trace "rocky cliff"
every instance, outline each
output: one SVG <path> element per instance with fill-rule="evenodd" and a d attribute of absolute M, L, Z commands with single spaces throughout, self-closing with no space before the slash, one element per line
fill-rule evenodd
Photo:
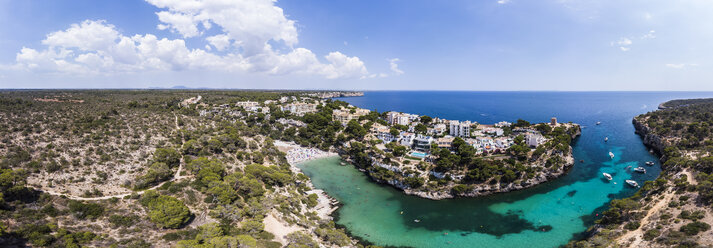
<path fill-rule="evenodd" d="M 632 121 L 636 131 L 635 132 L 642 137 L 644 145 L 645 145 L 661 156 L 661 161 L 665 163 L 666 159 L 664 155 L 663 157 L 665 147 L 667 146 L 667 143 L 659 136 L 653 133 L 651 129 L 644 123 L 647 117 L 638 116 L 640 117 L 635 117 Z"/>

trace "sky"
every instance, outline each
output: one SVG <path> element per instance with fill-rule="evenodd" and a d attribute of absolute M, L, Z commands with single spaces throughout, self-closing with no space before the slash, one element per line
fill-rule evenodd
<path fill-rule="evenodd" d="M 200 88 L 273 89 L 400 90 L 544 91 L 712 91 L 713 85 L 713 1 L 707 0 L 477 0 L 433 1 L 429 0 L 196 0 L 0 0 L 0 78 L 0 88 L 138 88 L 182 86 Z"/>

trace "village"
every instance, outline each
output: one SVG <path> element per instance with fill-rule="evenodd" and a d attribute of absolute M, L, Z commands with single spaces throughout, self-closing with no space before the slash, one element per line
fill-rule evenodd
<path fill-rule="evenodd" d="M 427 157 L 434 143 L 438 148 L 453 150 L 452 144 L 455 138 L 460 138 L 473 147 L 478 155 L 489 155 L 502 154 L 513 145 L 514 138 L 523 134 L 525 144 L 534 149 L 548 140 L 537 130 L 530 128 L 512 128 L 513 123 L 503 121 L 490 125 L 470 121 L 450 120 L 392 111 L 386 113 L 382 123 L 373 123 L 366 138 L 379 140 L 383 143 L 379 147 L 383 150 L 388 150 L 382 145 L 394 142 L 409 149 L 409 153 L 412 157 L 423 158 Z M 241 108 L 251 114 L 270 114 L 270 105 L 276 105 L 283 112 L 300 117 L 308 113 L 314 113 L 318 111 L 318 106 L 324 106 L 324 100 L 314 99 L 310 97 L 282 97 L 278 100 L 267 100 L 263 102 L 249 101 L 236 102 L 233 106 Z M 338 110 L 333 111 L 331 120 L 339 122 L 346 126 L 349 121 L 354 120 L 358 121 L 360 117 L 369 114 L 370 110 L 351 106 Z M 234 115 L 240 115 L 239 110 L 231 109 L 229 104 L 224 104 L 212 109 L 202 109 L 200 115 L 205 116 L 211 113 L 225 112 Z M 302 121 L 290 118 L 281 118 L 276 121 L 285 125 L 300 127 L 305 125 Z M 556 117 L 552 117 L 549 125 L 553 128 L 563 124 L 558 123 Z M 363 120 L 359 124 L 366 125 L 369 121 Z M 192 99 L 201 100 L 200 96 Z"/>
<path fill-rule="evenodd" d="M 457 195 L 472 196 L 503 192 L 529 187 L 562 175 L 574 163 L 568 143 L 579 134 L 579 125 L 571 123 L 561 123 L 553 116 L 548 123 L 532 124 L 521 119 L 514 123 L 506 121 L 490 124 L 484 124 L 467 120 L 453 120 L 394 111 L 379 113 L 344 103 L 331 111 L 331 121 L 342 124 L 343 129 L 337 134 L 345 135 L 351 122 L 366 130 L 357 136 L 350 136 L 349 140 L 340 139 L 341 144 L 328 147 L 327 151 L 342 155 L 343 159 L 354 163 L 352 141 L 363 144 L 368 157 L 368 165 L 359 165 L 360 169 L 370 175 L 374 180 L 392 185 L 409 193 L 432 199 L 450 198 Z M 320 95 L 303 94 L 262 101 L 240 101 L 233 104 L 223 104 L 210 109 L 204 106 L 199 115 L 225 114 L 229 116 L 260 115 L 268 120 L 274 116 L 275 122 L 298 130 L 307 126 L 304 115 L 319 112 L 333 101 Z M 463 164 L 447 167 L 443 163 L 458 163 L 448 160 L 442 151 L 448 151 L 460 160 L 460 155 L 485 160 L 490 169 L 476 168 L 472 165 Z M 453 187 L 464 184 L 467 192 L 450 192 Z M 472 148 L 472 154 L 462 155 L 463 143 Z M 567 134 L 567 142 L 560 139 L 552 141 L 556 135 Z M 292 156 L 309 156 L 309 154 L 295 154 Z M 559 130 L 558 134 L 552 134 L 552 130 Z M 355 93 L 349 95 L 360 96 Z"/>

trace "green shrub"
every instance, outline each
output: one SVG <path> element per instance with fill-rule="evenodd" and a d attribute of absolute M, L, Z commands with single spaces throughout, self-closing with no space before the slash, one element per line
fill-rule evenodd
<path fill-rule="evenodd" d="M 705 212 L 701 210 L 694 211 L 692 214 L 689 210 L 684 210 L 679 214 L 679 218 L 692 220 L 695 221 L 701 219 L 703 219 L 705 216 Z"/>
<path fill-rule="evenodd" d="M 640 226 L 640 222 L 638 221 L 631 221 L 626 224 L 625 227 L 628 230 L 635 230 L 639 228 Z"/>
<path fill-rule="evenodd" d="M 102 216 L 104 212 L 104 208 L 102 205 L 95 203 L 84 203 L 77 201 L 73 200 L 69 202 L 69 209 L 72 214 L 77 218 L 82 219 L 95 219 Z"/>
<path fill-rule="evenodd" d="M 660 231 L 657 229 L 652 229 L 648 230 L 644 233 L 643 238 L 645 240 L 650 241 L 654 239 L 660 235 Z"/>
<path fill-rule="evenodd" d="M 687 235 L 692 236 L 697 234 L 700 232 L 704 232 L 710 230 L 710 225 L 706 223 L 695 221 L 693 222 L 688 224 L 680 227 L 679 231 L 683 232 Z"/>
<path fill-rule="evenodd" d="M 191 216 L 190 211 L 183 202 L 174 197 L 164 195 L 160 195 L 154 191 L 147 191 L 142 197 L 140 201 L 143 206 L 147 207 L 150 220 L 158 226 L 162 228 L 170 228 L 174 229 L 182 226 L 188 222 Z"/>
<path fill-rule="evenodd" d="M 451 192 L 455 195 L 462 195 L 472 190 L 474 188 L 471 186 L 460 184 L 456 184 L 451 190 Z"/>
<path fill-rule="evenodd" d="M 308 195 L 307 200 L 307 201 L 306 205 L 310 208 L 312 208 L 318 205 L 318 195 L 313 193 L 313 194 Z"/>
<path fill-rule="evenodd" d="M 129 215 L 125 216 L 119 215 L 111 215 L 109 218 L 109 222 L 115 226 L 116 227 L 122 227 L 120 226 L 126 227 L 130 227 L 134 225 L 139 220 L 138 216 L 134 215 Z"/>

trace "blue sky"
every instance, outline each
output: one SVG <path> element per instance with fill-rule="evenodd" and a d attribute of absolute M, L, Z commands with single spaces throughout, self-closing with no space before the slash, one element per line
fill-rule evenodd
<path fill-rule="evenodd" d="M 370 90 L 713 90 L 713 1 L 702 0 L 630 1 L 551 0 L 537 1 L 511 0 L 474 1 L 306 0 L 124 0 L 90 1 L 86 0 L 22 1 L 0 0 L 0 64 L 0 88 L 131 88 L 183 86 L 221 88 L 345 89 Z"/>

